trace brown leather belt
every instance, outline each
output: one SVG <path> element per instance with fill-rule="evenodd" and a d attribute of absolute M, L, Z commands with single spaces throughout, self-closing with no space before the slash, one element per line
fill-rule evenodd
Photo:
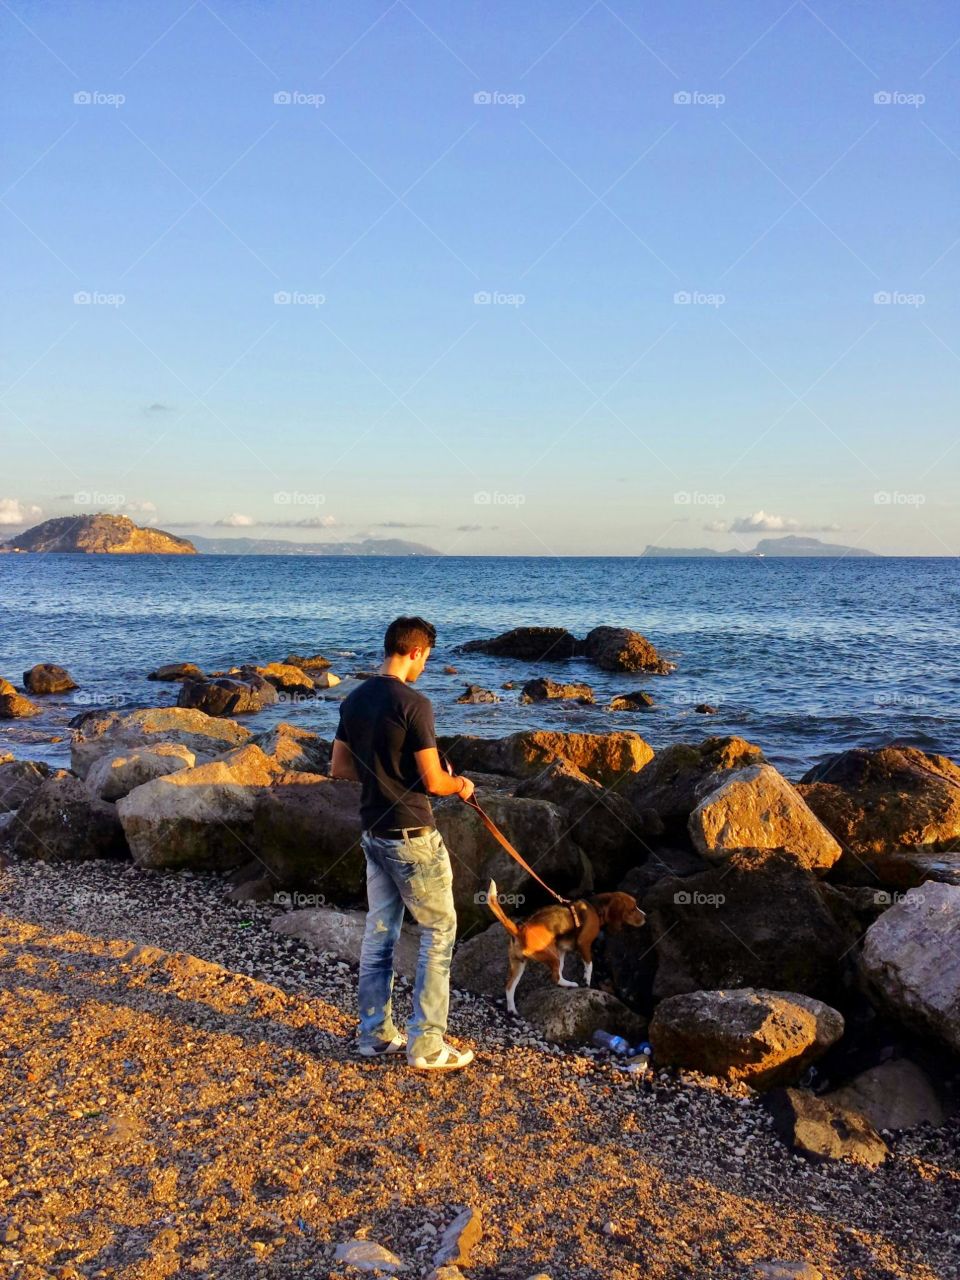
<path fill-rule="evenodd" d="M 404 828 L 382 828 L 372 827 L 368 829 L 370 834 L 378 838 L 401 840 L 410 837 L 418 837 L 430 834 L 436 829 L 430 825 Z"/>

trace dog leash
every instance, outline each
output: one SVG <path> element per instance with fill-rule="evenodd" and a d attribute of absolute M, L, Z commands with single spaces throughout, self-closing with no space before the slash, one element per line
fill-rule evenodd
<path fill-rule="evenodd" d="M 465 803 L 476 812 L 490 833 L 513 859 L 559 903 L 570 908 L 576 927 L 580 926 L 580 918 L 573 901 L 562 896 L 550 887 L 529 865 L 481 807 L 475 796 L 471 796 Z"/>

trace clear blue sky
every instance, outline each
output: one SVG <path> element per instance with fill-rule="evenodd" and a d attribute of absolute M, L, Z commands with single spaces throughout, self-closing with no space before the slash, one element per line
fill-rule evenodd
<path fill-rule="evenodd" d="M 746 547 L 768 532 L 801 532 L 892 553 L 960 554 L 958 375 L 960 10 L 941 0 L 910 6 L 885 0 L 638 4 L 561 0 L 452 4 L 433 0 L 315 3 L 11 3 L 3 5 L 4 231 L 7 285 L 4 319 L 0 519 L 6 526 L 85 509 L 112 509 L 186 532 L 301 538 L 408 537 L 454 553 L 638 553 L 645 545 Z"/>

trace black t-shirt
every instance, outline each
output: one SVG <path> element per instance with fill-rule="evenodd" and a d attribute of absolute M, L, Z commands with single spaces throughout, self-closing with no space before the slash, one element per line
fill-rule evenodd
<path fill-rule="evenodd" d="M 342 701 L 336 738 L 347 743 L 356 760 L 362 789 L 360 815 L 363 829 L 375 826 L 397 828 L 434 825 L 432 809 L 417 768 L 414 752 L 437 746 L 433 709 L 429 700 L 397 677 L 379 675 L 368 678 Z"/>

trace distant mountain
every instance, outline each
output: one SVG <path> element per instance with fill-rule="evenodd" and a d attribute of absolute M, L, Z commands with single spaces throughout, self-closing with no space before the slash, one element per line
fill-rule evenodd
<path fill-rule="evenodd" d="M 140 527 L 127 517 L 100 513 L 49 519 L 8 540 L 0 549 L 41 553 L 58 552 L 97 554 L 196 554 L 196 547 L 189 541 L 158 529 Z"/>
<path fill-rule="evenodd" d="M 708 558 L 725 557 L 875 557 L 876 553 L 864 549 L 836 544 L 825 543 L 814 537 L 793 535 L 786 535 L 782 537 L 761 539 L 753 550 L 734 549 L 723 551 L 706 548 L 673 548 L 648 545 L 642 554 L 645 557 L 695 557 Z"/>
<path fill-rule="evenodd" d="M 353 542 L 300 542 L 281 540 L 265 540 L 246 537 L 233 537 L 211 538 L 196 536 L 193 541 L 201 552 L 208 554 L 247 555 L 307 555 L 320 556 L 343 555 L 370 556 L 438 556 L 444 554 L 426 545 L 401 539 L 381 539 L 369 538 Z"/>

